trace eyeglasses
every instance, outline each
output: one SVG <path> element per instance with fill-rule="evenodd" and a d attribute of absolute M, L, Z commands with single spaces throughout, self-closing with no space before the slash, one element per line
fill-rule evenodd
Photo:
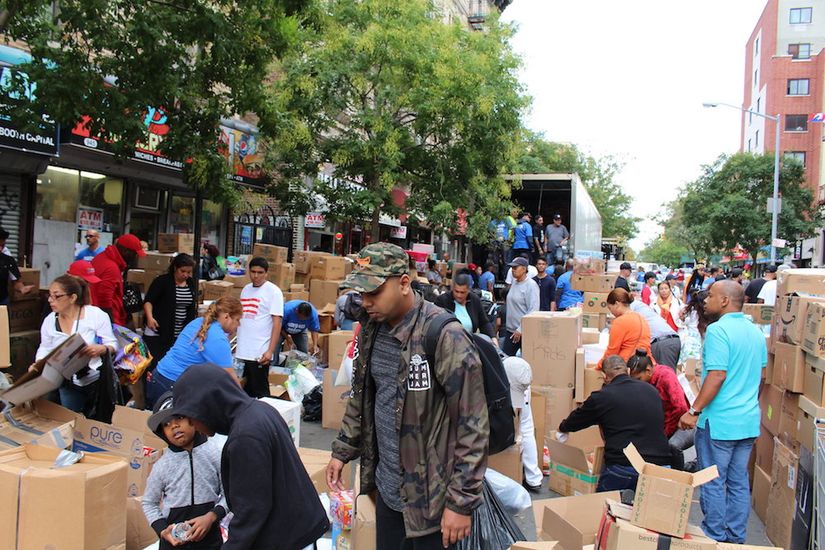
<path fill-rule="evenodd" d="M 56 301 L 61 298 L 66 296 L 69 294 L 49 294 L 48 296 L 48 300 L 51 301 Z"/>
<path fill-rule="evenodd" d="M 96 238 L 99 236 L 95 235 L 86 235 L 85 238 L 87 239 Z"/>

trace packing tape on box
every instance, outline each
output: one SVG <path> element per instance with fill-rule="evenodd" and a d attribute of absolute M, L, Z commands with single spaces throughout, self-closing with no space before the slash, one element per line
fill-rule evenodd
<path fill-rule="evenodd" d="M 552 463 L 551 468 L 559 473 L 582 481 L 588 483 L 597 483 L 599 475 L 594 475 L 586 474 L 556 463 Z"/>

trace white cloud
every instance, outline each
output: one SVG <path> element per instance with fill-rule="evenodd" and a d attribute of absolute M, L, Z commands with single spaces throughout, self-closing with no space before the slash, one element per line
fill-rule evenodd
<path fill-rule="evenodd" d="M 765 5 L 755 0 L 701 0 L 679 3 L 646 0 L 617 2 L 609 0 L 516 0 L 504 11 L 503 20 L 517 24 L 518 30 L 512 44 L 524 61 L 522 80 L 534 102 L 526 122 L 531 129 L 544 132 L 549 140 L 574 143 L 594 155 L 614 154 L 627 162 L 617 181 L 634 199 L 634 213 L 645 220 L 631 245 L 637 251 L 662 229 L 652 219 L 686 182 L 697 178 L 703 165 L 711 162 L 720 154 L 738 151 L 740 140 L 740 113 L 728 108 L 703 109 L 702 102 L 713 101 L 742 104 L 744 89 L 745 45 Z"/>

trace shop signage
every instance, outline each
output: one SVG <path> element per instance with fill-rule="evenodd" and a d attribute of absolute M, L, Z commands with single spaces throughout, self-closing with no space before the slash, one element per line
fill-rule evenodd
<path fill-rule="evenodd" d="M 310 228 L 324 228 L 326 224 L 324 214 L 316 212 L 312 212 L 305 215 L 305 227 Z"/>
<path fill-rule="evenodd" d="M 104 210 L 80 205 L 78 208 L 77 213 L 77 225 L 80 230 L 92 230 L 103 231 L 103 218 Z"/>
<path fill-rule="evenodd" d="M 0 115 L 0 147 L 53 156 L 58 155 L 58 134 L 57 127 L 44 119 L 34 131 L 23 131 L 8 117 Z M 4 87 L 9 84 L 12 76 L 12 70 L 7 67 L 0 67 L 0 87 Z M 30 100 L 33 96 L 34 85 L 32 85 L 28 94 Z"/>
<path fill-rule="evenodd" d="M 263 168 L 263 163 L 265 155 L 265 149 L 263 144 L 254 134 L 245 132 L 222 125 L 218 147 L 219 153 L 226 158 L 230 172 L 230 180 L 253 185 L 262 185 L 265 176 Z"/>
<path fill-rule="evenodd" d="M 390 231 L 390 237 L 397 239 L 406 239 L 407 235 L 407 226 L 402 226 L 398 227 L 392 227 Z"/>

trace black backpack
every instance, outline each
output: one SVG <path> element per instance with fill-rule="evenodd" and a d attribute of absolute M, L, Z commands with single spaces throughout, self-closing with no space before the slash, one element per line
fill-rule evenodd
<path fill-rule="evenodd" d="M 487 405 L 489 421 L 489 454 L 496 454 L 510 447 L 515 444 L 515 436 L 514 413 L 510 393 L 510 387 L 504 366 L 494 345 L 477 334 L 472 334 L 472 339 L 481 359 L 484 383 L 484 388 Z M 434 317 L 429 325 L 424 342 L 424 346 L 430 365 L 435 365 L 435 354 L 439 337 L 447 323 L 459 322 L 452 313 L 441 313 Z"/>

